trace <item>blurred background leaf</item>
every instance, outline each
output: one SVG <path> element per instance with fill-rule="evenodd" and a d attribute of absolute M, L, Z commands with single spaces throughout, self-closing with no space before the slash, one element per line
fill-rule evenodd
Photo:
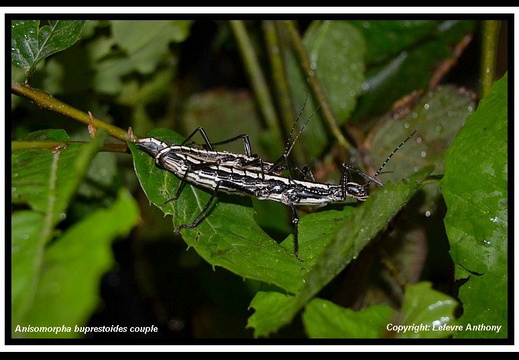
<path fill-rule="evenodd" d="M 103 137 L 99 136 L 97 140 L 86 146 L 73 144 L 60 151 L 22 150 L 16 150 L 12 152 L 12 203 L 27 203 L 33 210 L 45 214 L 50 227 L 54 227 L 58 222 L 64 219 L 66 209 L 85 174 L 92 159 L 102 144 Z M 65 141 L 69 138 L 65 132 L 52 130 L 30 135 L 24 139 L 54 140 Z"/>
<path fill-rule="evenodd" d="M 111 257 L 111 242 L 117 234 L 128 232 L 136 223 L 137 210 L 130 195 L 126 193 L 126 200 L 122 205 L 122 213 L 115 213 L 111 219 L 102 209 L 90 220 L 83 220 L 76 224 L 77 228 L 62 232 L 58 227 L 67 219 L 67 211 L 81 183 L 85 178 L 90 164 L 106 137 L 100 135 L 89 144 L 70 144 L 66 148 L 54 151 L 33 149 L 12 151 L 12 203 L 21 208 L 13 210 L 12 227 L 12 282 L 12 295 L 13 337 L 35 337 L 78 336 L 82 334 L 26 333 L 16 332 L 16 326 L 72 326 L 86 323 L 99 302 L 98 285 L 101 277 L 113 264 Z M 68 135 L 62 130 L 50 130 L 31 133 L 25 137 L 24 141 L 69 141 Z M 125 215 L 131 219 L 125 222 Z M 125 225 L 121 230 L 116 227 Z"/>
<path fill-rule="evenodd" d="M 501 242 L 483 241 L 469 258 L 467 251 L 448 245 L 453 229 L 447 234 L 443 220 L 446 208 L 438 182 L 444 171 L 444 154 L 477 106 L 480 76 L 481 21 L 446 19 L 431 20 L 300 20 L 292 22 L 309 56 L 307 69 L 316 74 L 326 98 L 315 96 L 293 55 L 292 41 L 283 30 L 284 21 L 272 20 L 277 42 L 267 39 L 266 21 L 240 20 L 257 59 L 256 71 L 264 76 L 277 115 L 285 121 L 277 126 L 287 133 L 309 95 L 299 125 L 313 116 L 292 153 L 291 165 L 309 165 L 318 181 L 337 182 L 340 177 L 338 166 L 346 161 L 371 174 L 415 128 L 419 131 L 396 153 L 379 176 L 386 188 L 373 191 L 374 198 L 426 167 L 434 166 L 433 175 L 380 232 L 339 272 L 336 253 L 326 258 L 332 263 L 324 280 L 311 281 L 319 290 L 315 296 L 357 315 L 388 308 L 401 311 L 414 283 L 432 283 L 435 290 L 460 301 L 461 322 L 506 319 L 506 308 L 497 305 L 491 313 L 478 306 L 478 295 L 487 294 L 491 277 L 497 294 L 503 294 L 503 265 L 485 272 L 489 258 L 501 259 L 504 255 Z M 42 151 L 13 153 L 12 203 L 13 249 L 13 304 L 23 303 L 37 292 L 31 281 L 38 278 L 39 267 L 33 262 L 92 214 L 115 207 L 121 188 L 127 188 L 139 203 L 141 221 L 123 241 L 101 240 L 94 279 L 90 278 L 86 298 L 70 317 L 87 319 L 89 325 L 159 325 L 159 333 L 145 336 L 163 339 L 224 338 L 250 338 L 275 326 L 274 338 L 300 338 L 309 336 L 298 317 L 281 328 L 277 324 L 294 308 L 282 306 L 283 299 L 267 298 L 263 313 L 250 316 L 262 293 L 280 295 L 280 287 L 298 293 L 303 279 L 319 274 L 311 268 L 315 263 L 328 264 L 318 257 L 328 242 L 350 236 L 339 225 L 365 213 L 351 229 L 373 229 L 372 218 L 380 213 L 376 207 L 364 213 L 365 206 L 336 205 L 321 209 L 300 208 L 301 255 L 308 259 L 302 268 L 293 257 L 290 214 L 282 204 L 223 196 L 197 230 L 183 231 L 184 239 L 173 235 L 173 226 L 193 220 L 210 194 L 188 188 L 177 202 L 168 204 L 165 212 L 176 214 L 173 220 L 155 206 L 174 194 L 179 179 L 153 166 L 153 159 L 130 146 L 133 155 L 102 152 L 92 158 L 81 172 L 77 170 L 88 156 L 65 156 L 70 174 L 55 172 L 63 182 L 63 192 L 57 193 L 55 211 L 35 212 L 32 206 L 47 210 L 53 156 Z M 125 130 L 130 126 L 138 137 L 160 127 L 176 131 L 156 133 L 175 143 L 201 125 L 215 142 L 246 132 L 251 137 L 253 151 L 271 162 L 279 157 L 286 134 L 274 133 L 247 74 L 249 60 L 243 57 L 229 21 L 205 18 L 164 21 L 94 19 L 84 22 L 79 36 L 71 30 L 69 47 L 34 62 L 29 86 L 43 89 L 68 104 Z M 47 138 L 62 141 L 91 141 L 87 126 L 51 111 L 44 111 L 20 96 L 12 96 L 12 139 L 36 143 Z M 36 60 L 23 57 L 23 41 L 15 43 L 19 53 L 13 54 L 12 81 L 22 82 L 28 79 L 22 64 Z M 320 102 L 326 99 L 348 145 L 341 144 L 321 116 Z M 496 75 L 507 69 L 507 20 L 502 21 Z M 12 27 L 12 35 L 36 37 L 34 30 L 54 23 L 41 21 Z M 234 249 L 232 239 L 218 237 L 210 226 L 237 237 L 241 254 Z M 129 334 L 97 334 L 86 335 L 98 339 L 128 338 Z M 270 57 L 277 52 L 288 76 L 275 67 Z M 29 313 L 29 308 L 17 304 L 13 317 Z M 495 144 L 478 142 L 482 150 L 493 153 Z M 242 153 L 244 147 L 239 143 L 222 148 Z M 105 146 L 126 146 L 111 139 L 105 139 Z M 66 250 L 55 250 L 51 258 L 57 261 Z M 425 285 L 416 289 L 435 298 Z M 52 277 L 61 278 L 55 267 L 49 267 Z M 380 329 L 366 329 L 365 335 L 378 334 Z M 278 92 L 282 83 L 291 89 L 285 93 Z M 99 297 L 91 296 L 96 281 Z M 300 303 L 313 304 L 313 295 Z M 105 306 L 94 306 L 101 296 Z M 458 333 L 451 336 L 469 336 L 475 333 Z M 50 242 L 42 240 L 42 233 L 48 234 Z M 142 189 L 135 174 L 144 179 Z M 480 302 L 488 307 L 493 298 Z M 64 151 L 79 151 L 71 145 Z M 494 299 L 506 304 L 501 295 Z M 448 304 L 443 313 L 452 312 Z M 466 179 L 457 179 L 462 187 Z"/>
<path fill-rule="evenodd" d="M 473 33 L 475 25 L 474 21 L 452 20 L 441 21 L 435 20 L 367 21 L 359 20 L 351 22 L 362 34 L 366 40 L 366 68 L 366 80 L 362 85 L 362 91 L 354 117 L 358 121 L 366 118 L 383 114 L 394 102 L 413 91 L 420 89 L 424 90 L 429 88 L 431 80 L 441 63 L 457 56 L 455 44 L 464 44 L 464 38 Z"/>
<path fill-rule="evenodd" d="M 110 209 L 99 209 L 57 237 L 51 245 L 41 250 L 41 254 L 28 254 L 33 247 L 29 242 L 34 236 L 34 232 L 30 231 L 34 225 L 29 226 L 29 233 L 24 234 L 26 223 L 34 213 L 24 212 L 16 214 L 13 225 L 14 229 L 13 246 L 17 248 L 13 255 L 13 263 L 17 265 L 13 269 L 13 283 L 18 284 L 26 283 L 20 276 L 28 270 L 19 268 L 23 263 L 37 266 L 30 283 L 33 290 L 29 293 L 26 287 L 21 287 L 18 294 L 13 293 L 13 337 L 30 337 L 61 338 L 82 337 L 86 334 L 75 331 L 76 326 L 86 326 L 92 313 L 100 305 L 99 286 L 101 277 L 115 265 L 111 248 L 112 241 L 120 236 L 126 236 L 131 228 L 135 227 L 138 217 L 138 209 L 133 198 L 126 190 L 122 190 L 116 203 Z M 49 327 L 70 327 L 72 332 L 61 332 L 57 333 L 44 331 L 24 333 L 16 330 L 16 326 Z"/>

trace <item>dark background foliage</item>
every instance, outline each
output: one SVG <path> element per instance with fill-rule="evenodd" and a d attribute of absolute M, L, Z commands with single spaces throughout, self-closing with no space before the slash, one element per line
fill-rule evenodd
<path fill-rule="evenodd" d="M 49 151 L 37 161 L 28 152 L 26 143 L 88 141 L 92 132 L 66 108 L 62 112 L 44 104 L 40 93 L 29 103 L 22 83 L 42 89 L 72 108 L 86 112 L 119 130 L 92 144 L 89 151 L 71 146 L 61 153 L 71 157 L 63 169 L 64 176 L 82 157 L 86 166 L 70 171 L 62 186 L 66 195 L 46 238 L 38 242 L 48 267 L 59 262 L 60 251 L 52 250 L 78 226 L 98 226 L 97 222 L 84 223 L 90 214 L 106 210 L 98 216 L 107 222 L 106 239 L 91 278 L 91 288 L 74 321 L 85 326 L 156 326 L 158 331 L 147 334 L 126 332 L 90 332 L 83 337 L 101 341 L 135 338 L 139 341 L 162 340 L 252 339 L 256 336 L 286 339 L 334 337 L 371 338 L 401 336 L 387 331 L 386 323 L 431 323 L 442 317 L 450 324 L 506 322 L 508 313 L 494 303 L 507 300 L 507 204 L 490 202 L 485 212 L 501 233 L 487 236 L 491 225 L 476 225 L 473 244 L 452 254 L 452 242 L 458 235 L 444 225 L 447 209 L 443 193 L 460 194 L 455 184 L 466 181 L 454 175 L 439 184 L 449 162 L 443 156 L 489 89 L 482 87 L 484 19 L 302 20 L 291 22 L 258 19 L 237 21 L 204 19 L 164 21 L 92 20 L 66 26 L 50 22 L 16 24 L 11 28 L 13 53 L 11 115 L 13 206 L 13 242 L 17 245 L 35 214 L 23 211 L 49 209 L 46 201 L 38 208 L 38 198 L 46 198 L 48 187 L 36 194 L 31 184 L 42 179 L 22 169 L 43 169 L 54 160 Z M 164 213 L 151 203 L 159 204 L 161 183 L 178 186 L 178 179 L 154 167 L 152 160 L 124 143 L 126 128 L 141 137 L 150 134 L 176 142 L 201 125 L 214 142 L 247 132 L 255 152 L 272 161 L 279 157 L 292 124 L 301 110 L 301 120 L 311 119 L 295 147 L 291 161 L 298 166 L 310 165 L 318 181 L 339 181 L 338 163 L 347 161 L 372 174 L 398 144 L 417 128 L 417 136 L 396 153 L 380 178 L 387 186 L 367 204 L 333 205 L 316 212 L 302 208 L 301 254 L 307 259 L 303 270 L 291 255 L 289 214 L 282 205 L 223 197 L 208 220 L 223 226 L 215 241 L 225 251 L 227 242 L 253 248 L 244 258 L 216 257 L 203 222 L 198 230 L 174 237 L 172 222 L 177 225 L 197 216 L 193 198 L 209 196 L 194 189 Z M 507 82 L 507 21 L 500 22 L 500 37 L 494 37 L 497 64 L 494 79 L 504 78 L 488 104 L 476 118 L 482 125 L 492 112 L 502 115 L 484 144 L 497 155 L 491 163 L 495 172 L 507 156 L 506 107 Z M 37 326 L 37 307 L 29 301 L 15 267 L 33 258 L 14 256 L 13 263 L 13 321 L 24 317 Z M 482 294 L 460 291 L 465 283 L 488 273 L 487 281 L 497 284 L 497 299 L 486 298 L 494 310 L 479 319 L 470 307 Z M 507 338 L 506 333 L 440 331 L 408 334 L 403 336 L 457 338 L 469 336 Z M 55 48 L 34 41 L 35 48 L 47 50 L 36 57 L 15 41 L 37 29 L 41 40 L 51 28 L 50 42 Z M 452 169 L 476 167 L 465 147 L 458 143 L 451 159 Z M 35 274 L 21 271 L 20 279 L 42 283 L 59 275 L 35 267 Z M 239 239 L 226 237 L 225 231 L 241 224 L 248 229 Z M 455 229 L 471 218 L 460 209 L 450 220 Z M 498 172 L 496 185 L 506 193 L 507 175 Z M 491 257 L 505 261 L 495 272 L 487 271 Z M 468 148 L 480 143 L 480 135 L 465 134 Z M 45 288 L 32 295 L 37 299 L 55 300 Z M 434 298 L 442 312 L 428 313 L 426 304 Z M 364 243 L 352 234 L 373 233 Z M 40 229 L 35 225 L 28 239 L 37 239 Z M 55 309 L 44 302 L 40 310 L 52 314 Z M 483 254 L 473 260 L 464 258 L 469 252 Z M 135 205 L 140 215 L 123 212 Z M 288 317 L 286 309 L 305 310 Z M 120 229 L 107 229 L 120 218 Z M 87 267 L 71 267 L 71 271 L 89 271 Z M 351 253 L 344 244 L 360 247 Z M 137 201 L 132 205 L 124 190 Z"/>

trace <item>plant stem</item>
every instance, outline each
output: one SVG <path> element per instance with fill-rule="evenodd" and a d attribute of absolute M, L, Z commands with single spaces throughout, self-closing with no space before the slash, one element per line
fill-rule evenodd
<path fill-rule="evenodd" d="M 107 123 L 99 119 L 91 118 L 88 113 L 83 112 L 57 99 L 47 92 L 40 89 L 33 88 L 25 84 L 17 83 L 13 82 L 11 86 L 12 92 L 16 94 L 27 98 L 35 102 L 37 106 L 43 109 L 54 111 L 84 123 L 85 125 L 93 124 L 95 127 L 105 129 L 109 135 L 123 141 L 132 141 L 129 136 L 127 131 Z"/>
<path fill-rule="evenodd" d="M 285 138 L 286 138 L 298 116 L 295 112 L 286 72 L 286 66 L 284 61 L 283 50 L 286 45 L 280 42 L 277 26 L 280 21 L 268 20 L 264 20 L 262 24 L 270 62 L 273 84 L 278 100 Z M 295 147 L 291 153 L 295 158 L 302 159 L 303 154 L 299 147 Z"/>
<path fill-rule="evenodd" d="M 54 151 L 60 149 L 66 148 L 68 145 L 77 144 L 86 144 L 89 142 L 77 141 L 18 141 L 14 140 L 16 141 L 11 141 L 11 150 L 32 149 L 45 149 Z M 127 146 L 123 144 L 104 144 L 100 150 L 102 151 L 106 151 L 124 153 L 128 153 L 129 151 Z"/>
<path fill-rule="evenodd" d="M 282 148 L 284 143 L 277 118 L 276 112 L 273 103 L 265 78 L 262 72 L 252 44 L 252 41 L 249 37 L 242 21 L 238 20 L 232 20 L 230 23 L 232 29 L 242 56 L 246 70 L 258 102 L 267 126 L 272 134 L 276 134 L 276 142 Z"/>
<path fill-rule="evenodd" d="M 325 119 L 331 132 L 341 147 L 347 150 L 351 148 L 351 146 L 347 140 L 343 135 L 335 119 L 330 107 L 325 98 L 324 93 L 318 79 L 315 71 L 311 68 L 310 63 L 306 49 L 292 21 L 284 21 L 289 35 L 291 38 L 295 53 L 299 61 L 300 65 L 309 81 L 311 91 L 316 101 L 320 102 L 323 116 Z"/>
<path fill-rule="evenodd" d="M 500 20 L 484 20 L 482 23 L 482 51 L 481 55 L 482 59 L 481 74 L 481 84 L 480 95 L 483 99 L 490 91 L 490 89 L 495 79 L 495 75 L 497 54 L 498 43 L 500 24 Z"/>

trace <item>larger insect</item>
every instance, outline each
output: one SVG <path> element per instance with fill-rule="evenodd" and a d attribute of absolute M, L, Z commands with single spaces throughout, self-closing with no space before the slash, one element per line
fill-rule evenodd
<path fill-rule="evenodd" d="M 194 228 L 202 221 L 211 204 L 219 192 L 279 202 L 291 208 L 294 243 L 294 256 L 301 262 L 298 253 L 298 227 L 299 219 L 296 206 L 307 205 L 322 206 L 332 203 L 343 203 L 349 196 L 363 202 L 368 198 L 368 188 L 371 183 L 383 186 L 376 178 L 396 151 L 413 136 L 414 132 L 392 151 L 373 176 L 367 174 L 347 163 L 341 164 L 341 176 L 339 184 L 320 183 L 312 179 L 296 179 L 290 174 L 287 178 L 280 173 L 285 169 L 290 170 L 287 162 L 288 156 L 306 123 L 291 143 L 293 127 L 283 155 L 274 163 L 268 162 L 253 154 L 248 136 L 243 134 L 224 141 L 211 143 L 203 128 L 198 128 L 179 145 L 169 145 L 155 138 L 140 138 L 135 144 L 154 157 L 157 165 L 173 173 L 182 180 L 174 198 L 167 200 L 164 204 L 178 199 L 186 182 L 212 191 L 210 199 L 193 222 L 181 225 L 174 230 L 178 234 L 183 228 Z M 216 151 L 214 147 L 242 139 L 245 155 L 224 151 Z M 198 131 L 204 139 L 205 144 L 194 147 L 185 145 Z M 365 184 L 353 183 L 351 171 L 356 173 L 368 180 Z"/>

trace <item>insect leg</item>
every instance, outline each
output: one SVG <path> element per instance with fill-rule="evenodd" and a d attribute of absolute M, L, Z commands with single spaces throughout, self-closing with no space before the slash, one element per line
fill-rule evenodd
<path fill-rule="evenodd" d="M 247 156 L 253 156 L 252 149 L 248 135 L 244 134 L 239 135 L 227 140 L 212 143 L 207 135 L 205 131 L 202 127 L 198 127 L 187 137 L 181 145 L 185 145 L 198 131 L 205 141 L 205 145 L 203 145 L 205 149 L 213 151 L 215 146 L 221 145 L 233 142 L 237 140 L 242 139 L 245 152 Z"/>
<path fill-rule="evenodd" d="M 175 234 L 180 234 L 180 230 L 184 228 L 186 228 L 190 229 L 195 227 L 202 221 L 205 216 L 206 213 L 209 209 L 212 203 L 215 198 L 219 188 L 220 184 L 221 183 L 217 183 L 213 192 L 210 198 L 205 206 L 195 220 L 191 223 L 178 226 L 174 231 Z"/>
<path fill-rule="evenodd" d="M 220 145 L 230 143 L 237 140 L 242 139 L 244 148 L 245 154 L 250 157 L 253 156 L 252 149 L 248 135 L 244 134 L 241 134 L 230 139 L 214 143 L 211 144 L 214 145 Z"/>
<path fill-rule="evenodd" d="M 307 180 L 314 182 L 315 182 L 315 179 L 311 170 L 309 167 L 310 166 L 305 166 L 301 169 L 297 167 L 296 167 L 292 170 L 296 170 L 298 171 L 300 175 L 300 179 Z"/>
<path fill-rule="evenodd" d="M 298 218 L 296 207 L 292 204 L 293 205 L 289 205 L 291 209 L 292 213 L 293 236 L 294 238 L 294 255 L 298 261 L 302 263 L 304 261 L 299 258 L 298 253 L 299 246 L 298 241 L 298 230 L 299 216 Z"/>
<path fill-rule="evenodd" d="M 200 132 L 201 136 L 203 137 L 206 144 L 206 146 L 209 150 L 213 150 L 212 145 L 205 131 L 202 127 L 198 127 L 181 143 L 181 145 L 185 145 L 197 132 Z"/>
<path fill-rule="evenodd" d="M 182 191 L 185 186 L 186 182 L 187 182 L 186 179 L 188 172 L 187 170 L 181 180 L 181 182 L 176 192 L 175 196 L 167 200 L 161 204 L 161 207 L 165 205 L 170 202 L 175 201 L 179 198 Z"/>

